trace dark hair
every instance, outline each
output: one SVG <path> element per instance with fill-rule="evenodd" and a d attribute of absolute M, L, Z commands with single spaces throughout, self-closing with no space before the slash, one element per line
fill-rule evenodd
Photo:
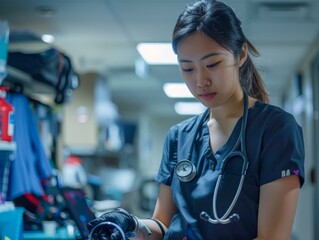
<path fill-rule="evenodd" d="M 268 95 L 265 89 L 264 83 L 253 62 L 251 59 L 250 54 L 254 56 L 259 56 L 259 54 L 255 47 L 248 41 L 243 32 L 241 26 L 241 21 L 236 16 L 233 10 L 228 6 L 222 2 L 210 0 L 200 0 L 191 5 L 187 5 L 185 9 L 178 18 L 173 33 L 173 37 L 172 44 L 174 52 L 177 53 L 177 46 L 180 41 L 198 30 L 211 38 L 227 50 L 232 52 L 235 56 L 239 56 L 242 50 L 243 44 L 247 44 L 249 53 L 245 62 L 239 69 L 239 76 L 241 87 L 247 94 L 264 102 L 269 102 Z"/>

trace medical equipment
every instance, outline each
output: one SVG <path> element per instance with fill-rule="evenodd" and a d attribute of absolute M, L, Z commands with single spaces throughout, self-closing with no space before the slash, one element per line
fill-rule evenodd
<path fill-rule="evenodd" d="M 238 221 L 240 219 L 238 214 L 235 213 L 230 216 L 230 214 L 234 207 L 237 201 L 241 191 L 246 173 L 249 163 L 247 157 L 245 142 L 245 134 L 247 122 L 248 114 L 248 97 L 246 93 L 244 93 L 244 110 L 241 125 L 241 130 L 235 145 L 229 153 L 222 160 L 222 164 L 221 168 L 214 191 L 213 196 L 213 211 L 214 219 L 209 216 L 209 214 L 203 211 L 200 215 L 200 218 L 213 224 L 226 224 L 232 222 Z M 229 160 L 234 157 L 240 157 L 242 161 L 242 166 L 241 175 L 237 190 L 235 195 L 230 205 L 227 210 L 222 217 L 218 217 L 216 206 L 218 192 L 220 185 L 221 180 L 224 174 L 225 168 Z M 190 151 L 187 159 L 178 162 L 175 167 L 175 172 L 177 176 L 181 182 L 188 182 L 194 179 L 196 175 L 196 169 L 195 165 L 191 161 L 191 157 L 199 129 L 206 120 L 208 116 L 209 111 L 206 112 L 208 113 L 203 115 L 199 122 L 192 141 Z M 236 150 L 240 144 L 240 151 Z"/>
<path fill-rule="evenodd" d="M 115 228 L 120 232 L 121 236 L 122 239 L 125 240 L 126 238 L 124 232 L 120 226 L 112 222 L 106 221 L 108 222 L 102 222 L 93 227 L 89 235 L 89 240 L 90 240 L 94 239 L 91 237 L 94 237 L 94 233 L 97 229 L 103 225 L 106 225 L 111 226 Z M 108 237 L 110 236 L 105 236 Z M 107 237 L 106 239 L 108 239 Z"/>
<path fill-rule="evenodd" d="M 135 222 L 136 226 L 134 232 L 129 234 L 130 236 L 126 237 L 124 231 L 121 226 L 113 222 L 109 221 L 105 221 L 101 222 L 93 227 L 90 232 L 88 239 L 89 240 L 93 240 L 95 236 L 95 231 L 98 231 L 99 228 L 100 230 L 97 234 L 99 237 L 99 239 L 109 239 L 110 236 L 115 232 L 114 229 L 118 230 L 118 231 L 121 236 L 121 240 L 125 240 L 129 238 L 134 237 L 141 231 L 146 238 L 148 240 L 150 240 L 151 235 L 151 231 L 150 230 L 144 222 L 144 221 L 135 216 L 131 215 L 133 218 Z M 107 225 L 107 228 L 103 228 L 102 226 L 104 226 Z M 113 229 L 108 228 L 113 226 Z"/>

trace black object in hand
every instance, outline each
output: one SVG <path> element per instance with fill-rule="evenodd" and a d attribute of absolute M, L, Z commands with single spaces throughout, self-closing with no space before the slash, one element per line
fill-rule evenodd
<path fill-rule="evenodd" d="M 137 226 L 136 225 L 137 223 L 133 215 L 129 213 L 125 210 L 121 208 L 116 209 L 103 214 L 99 217 L 89 222 L 87 225 L 89 232 L 91 232 L 95 226 L 101 223 L 105 223 L 110 222 L 115 224 L 119 226 L 123 231 L 125 235 L 126 239 L 132 237 Z M 119 230 L 115 227 L 111 225 L 106 224 L 102 224 L 94 230 L 92 237 L 95 240 L 122 240 L 122 236 Z"/>

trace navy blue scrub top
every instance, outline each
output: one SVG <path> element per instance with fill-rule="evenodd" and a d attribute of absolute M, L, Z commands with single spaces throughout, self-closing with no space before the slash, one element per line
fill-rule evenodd
<path fill-rule="evenodd" d="M 240 196 L 232 212 L 240 215 L 240 221 L 227 224 L 212 224 L 200 219 L 200 212 L 205 211 L 213 218 L 212 205 L 213 193 L 222 163 L 221 159 L 230 151 L 237 141 L 241 128 L 241 118 L 237 123 L 227 142 L 213 155 L 209 143 L 209 136 L 207 121 L 203 122 L 196 134 L 199 119 L 203 116 L 195 116 L 172 127 L 166 137 L 162 159 L 159 171 L 156 177 L 157 181 L 171 187 L 174 201 L 178 210 L 172 220 L 164 239 L 198 240 L 205 239 L 249 240 L 257 237 L 257 224 L 260 186 L 286 176 L 298 174 L 301 187 L 304 181 L 304 147 L 302 130 L 292 115 L 275 106 L 257 101 L 254 107 L 249 109 L 246 133 L 246 146 L 249 165 Z M 222 217 L 230 205 L 236 192 L 239 183 L 242 166 L 242 161 L 237 161 L 234 157 L 227 164 L 220 186 L 216 203 L 218 216 Z M 191 161 L 196 167 L 197 173 L 195 178 L 189 182 L 181 182 L 176 175 L 174 169 L 177 161 L 187 159 L 192 141 L 196 136 Z"/>

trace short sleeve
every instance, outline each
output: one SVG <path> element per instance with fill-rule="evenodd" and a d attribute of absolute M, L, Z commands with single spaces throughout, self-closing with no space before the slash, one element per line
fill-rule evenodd
<path fill-rule="evenodd" d="M 270 124 L 268 130 L 266 129 L 263 141 L 263 148 L 260 161 L 260 184 L 262 185 L 276 180 L 280 178 L 292 175 L 298 175 L 300 180 L 300 188 L 304 182 L 304 155 L 305 157 L 303 135 L 302 130 L 292 115 L 284 112 L 275 116 Z"/>
<path fill-rule="evenodd" d="M 172 179 L 172 175 L 174 172 L 174 168 L 177 161 L 177 141 L 176 137 L 177 131 L 177 127 L 173 126 L 168 132 L 165 139 L 163 148 L 163 152 L 160 166 L 158 172 L 157 177 L 156 175 L 155 180 L 166 185 L 171 185 Z"/>

